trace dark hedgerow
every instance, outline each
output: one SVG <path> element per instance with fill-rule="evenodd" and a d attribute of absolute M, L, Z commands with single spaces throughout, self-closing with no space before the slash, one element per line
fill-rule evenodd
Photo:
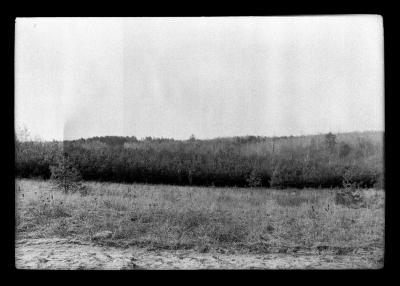
<path fill-rule="evenodd" d="M 209 140 L 201 140 L 194 138 L 184 141 L 169 139 L 147 138 L 139 141 L 134 137 L 100 137 L 60 142 L 16 142 L 16 156 L 15 173 L 17 177 L 35 177 L 50 178 L 52 169 L 56 166 L 61 170 L 57 158 L 64 152 L 83 180 L 163 184 L 219 186 L 293 188 L 317 187 L 341 187 L 345 175 L 352 181 L 363 187 L 382 187 L 384 182 L 383 165 L 383 132 L 353 133 L 306 136 L 273 138 L 248 136 L 249 137 L 220 138 Z"/>

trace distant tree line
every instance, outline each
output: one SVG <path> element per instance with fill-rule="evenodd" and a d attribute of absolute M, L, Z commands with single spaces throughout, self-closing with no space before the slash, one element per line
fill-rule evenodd
<path fill-rule="evenodd" d="M 178 140 L 149 137 L 139 140 L 135 137 L 126 137 L 110 136 L 59 142 L 16 141 L 16 176 L 26 178 L 33 177 L 50 178 L 52 166 L 57 166 L 61 158 L 67 156 L 69 160 L 79 172 L 83 180 L 187 185 L 271 187 L 278 188 L 294 187 L 298 188 L 309 187 L 341 187 L 344 179 L 358 184 L 362 187 L 371 187 L 383 184 L 383 132 L 371 132 L 357 133 L 350 133 L 330 134 L 291 137 L 270 137 L 250 136 L 199 140 L 192 136 L 187 140 Z"/>

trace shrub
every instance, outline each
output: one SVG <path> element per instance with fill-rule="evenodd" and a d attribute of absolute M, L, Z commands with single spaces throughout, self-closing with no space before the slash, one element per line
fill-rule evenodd
<path fill-rule="evenodd" d="M 247 181 L 249 187 L 260 187 L 262 186 L 262 182 L 261 177 L 257 174 L 255 170 L 252 170 L 247 179 L 246 178 L 246 183 Z"/>
<path fill-rule="evenodd" d="M 297 160 L 283 159 L 278 162 L 273 172 L 270 182 L 271 187 L 277 188 L 296 187 L 301 187 L 303 184 L 303 172 L 301 163 Z"/>
<path fill-rule="evenodd" d="M 356 165 L 353 165 L 349 167 L 346 168 L 348 169 L 344 172 L 343 177 L 344 184 L 354 184 L 358 187 L 373 187 L 377 180 L 379 175 L 373 166 L 369 166 L 369 165 L 363 162 Z"/>
<path fill-rule="evenodd" d="M 364 201 L 359 188 L 358 187 L 357 183 L 352 183 L 345 180 L 343 182 L 343 189 L 340 189 L 336 192 L 335 197 L 335 203 L 338 205 L 344 205 L 348 207 L 356 208 L 364 206 Z"/>

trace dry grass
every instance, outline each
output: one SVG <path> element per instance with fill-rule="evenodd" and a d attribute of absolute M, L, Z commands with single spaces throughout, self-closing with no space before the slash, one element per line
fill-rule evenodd
<path fill-rule="evenodd" d="M 384 218 L 384 191 L 363 190 L 365 206 L 357 209 L 335 204 L 334 190 L 286 190 L 189 187 L 154 185 L 136 185 L 89 182 L 84 184 L 88 191 L 88 195 L 68 194 L 52 190 L 50 182 L 33 180 L 16 180 L 16 217 L 17 237 L 77 237 L 87 241 L 97 232 L 107 230 L 113 233 L 110 239 L 100 242 L 112 245 L 139 244 L 168 249 L 181 248 L 194 248 L 204 252 L 213 249 L 238 251 L 273 252 L 307 250 L 337 250 L 339 254 L 344 251 L 366 250 L 383 248 Z"/>

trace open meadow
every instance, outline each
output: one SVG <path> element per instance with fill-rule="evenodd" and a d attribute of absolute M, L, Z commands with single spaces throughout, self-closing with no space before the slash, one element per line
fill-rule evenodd
<path fill-rule="evenodd" d="M 379 268 L 383 266 L 384 239 L 384 190 L 366 189 L 361 191 L 362 204 L 357 207 L 339 203 L 335 196 L 339 189 L 288 189 L 280 190 L 261 188 L 225 188 L 83 182 L 85 193 L 64 193 L 54 188 L 49 180 L 16 179 L 16 268 L 45 268 L 130 269 L 135 268 L 158 269 L 181 268 L 180 263 L 187 268 L 301 268 Z M 92 255 L 93 261 L 75 258 L 79 263 L 74 265 L 74 257 L 64 257 L 66 253 Z M 57 255 L 58 262 L 54 262 L 50 256 L 42 256 L 46 252 L 62 251 L 63 255 Z M 81 247 L 89 247 L 93 250 L 78 250 Z M 108 263 L 97 256 L 101 254 Z"/>
<path fill-rule="evenodd" d="M 15 18 L 14 86 L 15 268 L 20 269 L 91 269 L 100 270 L 161 269 L 380 269 L 388 265 L 385 253 L 386 152 L 383 17 L 379 15 L 364 15 L 199 17 L 47 18 Z"/>

